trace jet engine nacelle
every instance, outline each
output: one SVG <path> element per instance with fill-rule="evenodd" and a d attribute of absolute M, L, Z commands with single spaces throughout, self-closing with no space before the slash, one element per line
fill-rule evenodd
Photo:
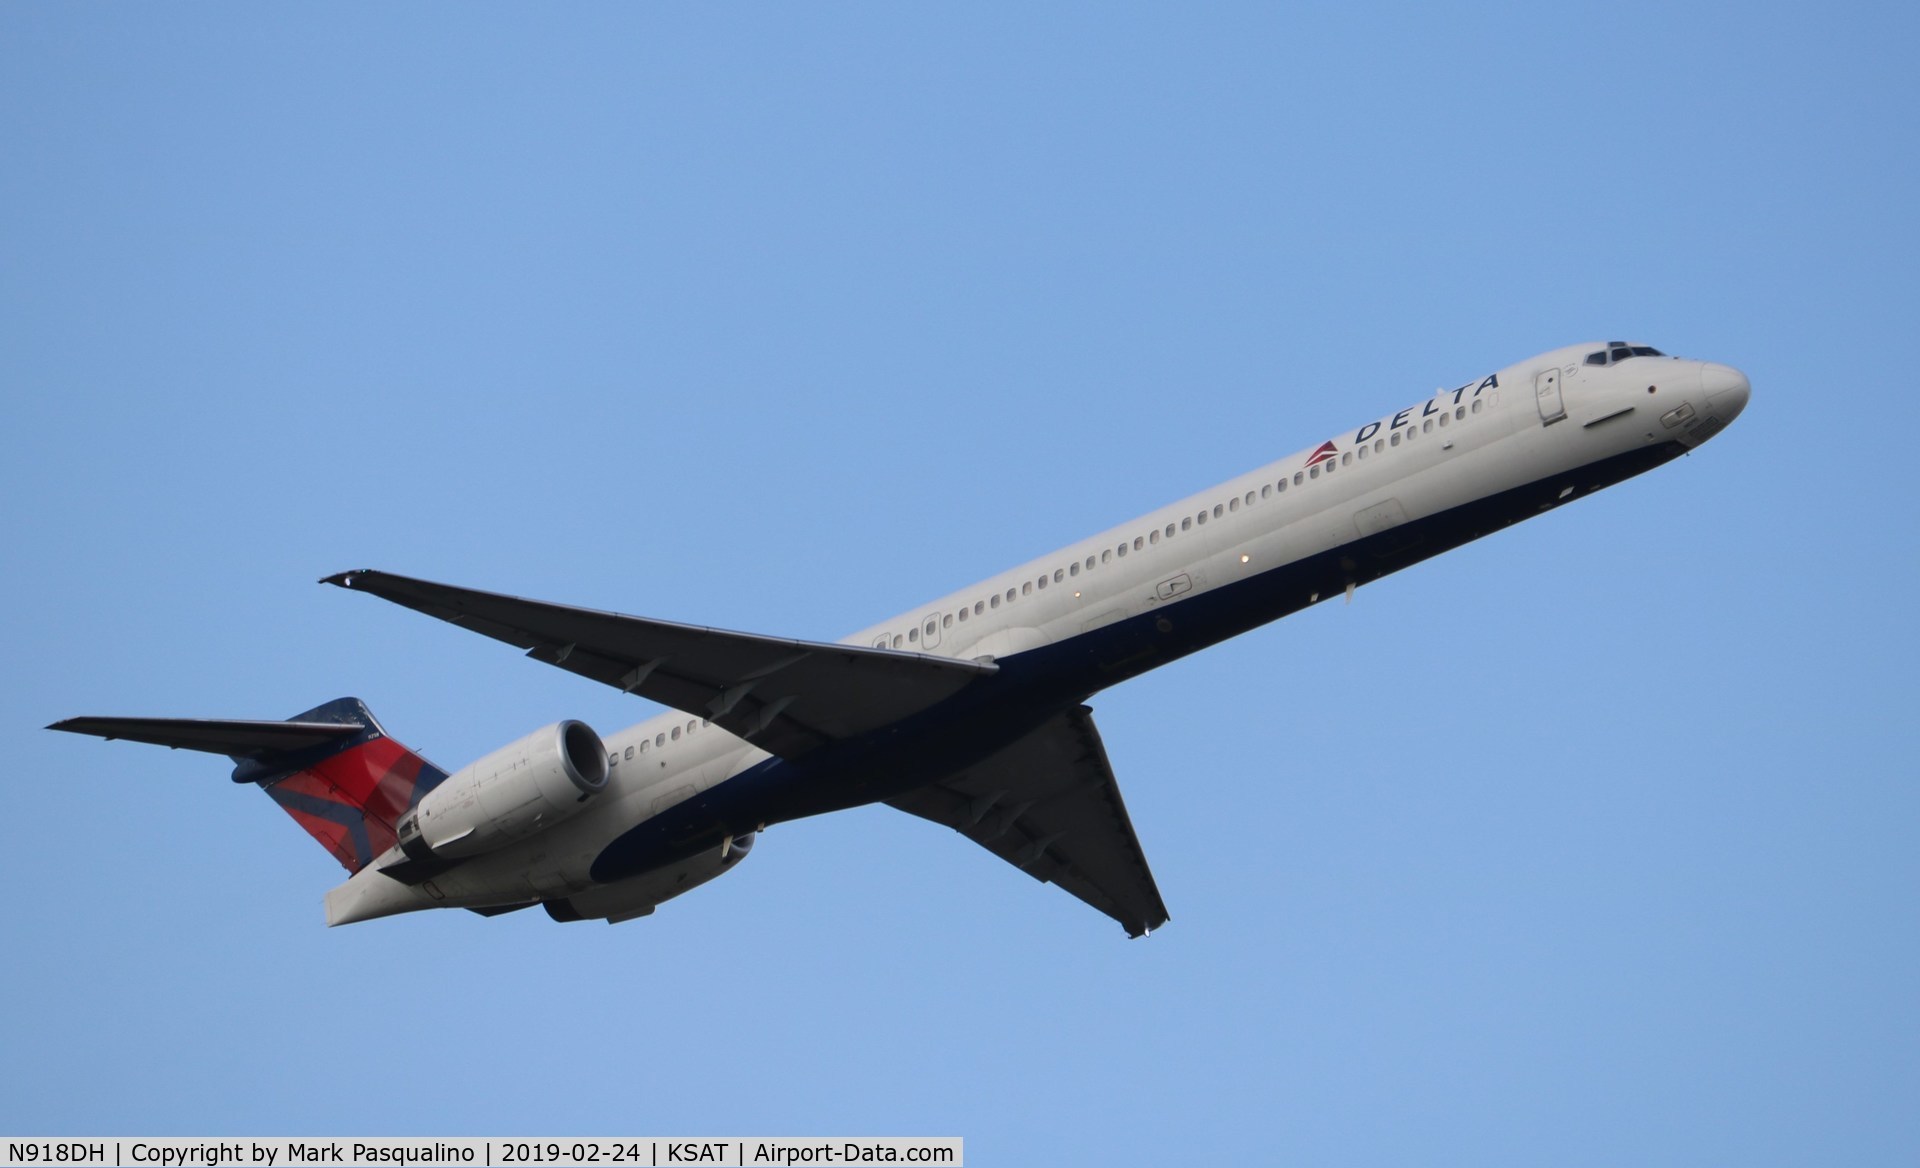
<path fill-rule="evenodd" d="M 608 755 L 600 737 L 582 721 L 566 720 L 544 728 L 465 767 L 429 792 L 396 826 L 402 853 L 416 861 L 457 859 L 483 853 L 572 817 L 608 783 Z"/>
<path fill-rule="evenodd" d="M 545 901 L 545 908 L 552 919 L 563 922 L 596 919 L 617 923 L 651 914 L 657 905 L 710 880 L 737 865 L 753 848 L 755 834 L 748 833 L 725 840 L 721 845 L 678 864 L 586 890 L 567 898 Z"/>

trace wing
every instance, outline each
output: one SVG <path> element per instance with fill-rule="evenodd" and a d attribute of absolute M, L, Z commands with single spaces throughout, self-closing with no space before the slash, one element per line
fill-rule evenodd
<path fill-rule="evenodd" d="M 531 657 L 711 721 L 774 754 L 792 759 L 826 744 L 879 729 L 941 702 L 974 680 L 998 672 L 994 664 L 855 646 L 783 639 L 621 615 L 516 598 L 373 571 L 355 571 L 327 577 L 322 582 L 372 594 L 526 650 Z"/>
<path fill-rule="evenodd" d="M 1168 914 L 1134 832 L 1089 708 L 1081 706 L 1060 715 L 1020 741 L 968 770 L 890 802 L 893 807 L 953 828 L 1042 882 L 1051 882 L 1120 923 L 1134 938 L 1167 922 Z"/>

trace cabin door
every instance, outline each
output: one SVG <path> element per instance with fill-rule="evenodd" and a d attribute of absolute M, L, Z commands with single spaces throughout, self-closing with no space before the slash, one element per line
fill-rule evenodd
<path fill-rule="evenodd" d="M 1536 400 L 1543 425 L 1549 425 L 1566 417 L 1561 386 L 1561 372 L 1557 367 L 1539 373 L 1536 378 Z"/>

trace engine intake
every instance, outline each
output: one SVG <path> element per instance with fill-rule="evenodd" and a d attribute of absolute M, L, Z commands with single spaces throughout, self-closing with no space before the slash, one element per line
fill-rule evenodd
<path fill-rule="evenodd" d="M 583 722 L 569 719 L 544 728 L 465 767 L 428 793 L 397 825 L 398 840 L 405 857 L 418 862 L 456 859 L 484 853 L 576 815 L 588 800 L 607 786 L 609 771 L 607 752 L 599 736 Z"/>

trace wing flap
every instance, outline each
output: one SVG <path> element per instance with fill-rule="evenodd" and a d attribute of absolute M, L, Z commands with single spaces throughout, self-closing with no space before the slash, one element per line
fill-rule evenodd
<path fill-rule="evenodd" d="M 952 828 L 1040 881 L 1052 883 L 1120 923 L 1131 936 L 1139 936 L 1170 919 L 1123 802 L 1090 710 L 1083 706 L 1068 711 L 996 755 L 948 779 L 889 802 L 892 807 Z"/>
<path fill-rule="evenodd" d="M 530 657 L 708 720 L 781 757 L 797 757 L 821 746 L 882 728 L 947 699 L 974 680 L 998 671 L 993 664 L 880 649 L 763 636 L 533 601 L 374 571 L 355 571 L 328 577 L 322 582 L 371 594 L 526 650 Z"/>

